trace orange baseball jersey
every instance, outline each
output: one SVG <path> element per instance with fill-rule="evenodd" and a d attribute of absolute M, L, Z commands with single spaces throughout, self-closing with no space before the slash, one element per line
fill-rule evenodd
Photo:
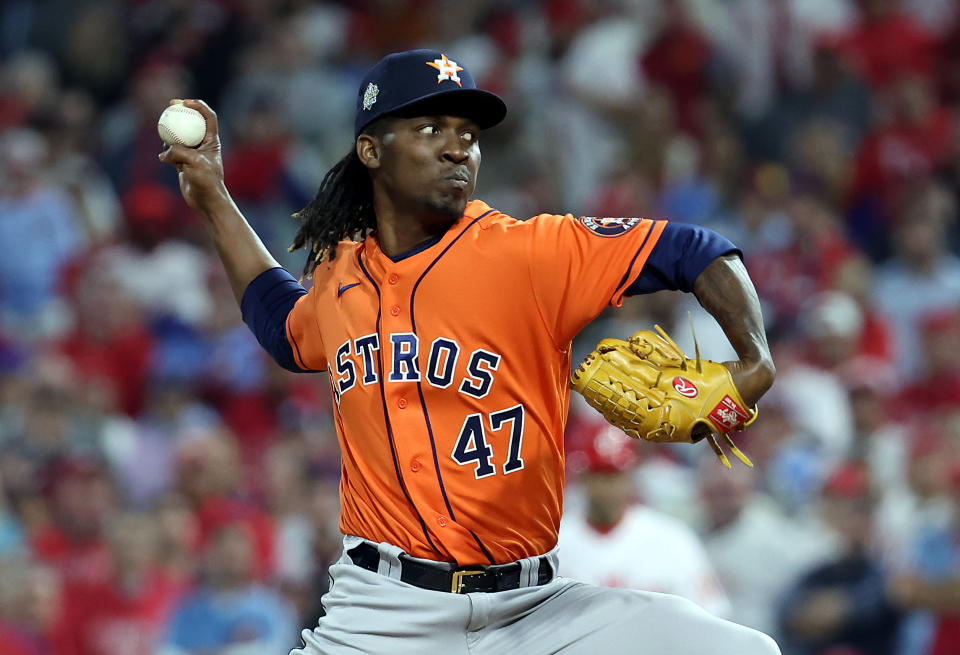
<path fill-rule="evenodd" d="M 397 545 L 413 556 L 467 564 L 505 563 L 547 552 L 557 544 L 564 481 L 563 436 L 568 406 L 571 340 L 608 305 L 621 305 L 625 290 L 638 275 L 664 229 L 666 221 L 542 215 L 519 221 L 475 200 L 467 205 L 464 215 L 436 243 L 396 262 L 384 254 L 372 236 L 361 242 L 341 242 L 335 261 L 316 268 L 312 290 L 300 297 L 286 318 L 286 333 L 297 367 L 329 372 L 342 459 L 340 528 L 343 532 Z"/>

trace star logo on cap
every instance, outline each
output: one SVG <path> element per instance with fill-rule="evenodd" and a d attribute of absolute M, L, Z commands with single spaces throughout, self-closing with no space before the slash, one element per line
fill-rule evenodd
<path fill-rule="evenodd" d="M 445 54 L 441 54 L 441 58 L 426 62 L 426 64 L 438 70 L 439 72 L 437 80 L 438 84 L 444 80 L 450 80 L 454 82 L 459 86 L 462 86 L 460 79 L 456 72 L 463 70 L 455 61 L 448 59 Z"/>
<path fill-rule="evenodd" d="M 364 110 L 370 110 L 376 102 L 379 91 L 378 86 L 370 82 L 363 95 L 362 105 Z"/>

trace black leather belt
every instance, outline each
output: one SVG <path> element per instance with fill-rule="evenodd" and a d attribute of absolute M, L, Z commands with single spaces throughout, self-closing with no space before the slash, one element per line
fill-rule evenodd
<path fill-rule="evenodd" d="M 401 555 L 401 581 L 425 589 L 454 593 L 495 592 L 520 588 L 521 565 L 517 563 L 502 565 L 464 567 L 458 568 L 440 563 L 434 565 L 408 559 Z M 381 559 L 376 547 L 365 542 L 347 551 L 354 564 L 376 573 Z M 540 557 L 536 586 L 543 585 L 553 579 L 553 573 L 547 557 Z"/>

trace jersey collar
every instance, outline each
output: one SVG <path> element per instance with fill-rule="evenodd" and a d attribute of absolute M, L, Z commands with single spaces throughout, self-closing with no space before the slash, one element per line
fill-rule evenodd
<path fill-rule="evenodd" d="M 380 248 L 377 240 L 373 234 L 368 235 L 364 241 L 364 252 L 371 264 L 376 263 L 388 268 L 418 259 L 416 256 L 437 247 L 443 248 L 460 233 L 466 224 L 491 210 L 487 204 L 479 200 L 472 200 L 466 206 L 463 216 L 452 224 L 445 233 L 422 243 L 409 250 L 392 257 L 385 254 Z"/>

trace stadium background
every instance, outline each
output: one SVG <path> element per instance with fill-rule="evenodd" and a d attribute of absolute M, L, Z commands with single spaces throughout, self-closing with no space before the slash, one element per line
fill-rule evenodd
<path fill-rule="evenodd" d="M 451 2 L 420 0 L 329 2 L 250 0 L 5 0 L 0 15 L 0 654 L 117 655 L 132 653 L 284 653 L 296 643 L 296 627 L 316 622 L 327 563 L 336 555 L 338 458 L 325 377 L 287 374 L 268 361 L 246 329 L 201 225 L 180 200 L 173 171 L 157 162 L 156 119 L 170 98 L 203 97 L 220 113 L 227 184 L 251 223 L 290 270 L 300 271 L 302 253 L 285 254 L 296 224 L 289 216 L 311 198 L 324 171 L 348 150 L 356 88 L 364 70 L 389 50 L 437 46 L 468 65 L 480 85 L 504 96 L 510 110 L 505 124 L 484 135 L 478 197 L 519 218 L 543 212 L 660 217 L 709 225 L 741 245 L 763 301 L 779 377 L 742 445 L 759 465 L 755 473 L 717 476 L 698 448 L 641 447 L 634 475 L 641 501 L 681 518 L 699 531 L 730 599 L 731 617 L 775 633 L 789 655 L 938 655 L 960 652 L 960 266 L 956 210 L 960 191 L 960 7 L 952 0 L 550 0 Z M 843 649 L 829 639 L 805 647 L 778 618 L 783 599 L 799 592 L 808 569 L 842 561 L 843 545 L 862 537 L 823 518 L 845 502 L 868 536 L 861 556 L 879 575 L 842 574 L 831 585 L 851 601 L 843 617 L 855 630 L 886 631 L 885 646 Z M 658 320 L 687 346 L 689 298 L 662 292 L 597 319 L 576 346 L 583 353 L 602 335 L 623 336 Z M 578 505 L 579 447 L 597 431 L 596 418 L 576 407 L 569 435 L 570 505 Z M 229 634 L 176 618 L 190 602 L 233 621 Z M 702 312 L 694 315 L 705 356 L 725 358 L 729 348 Z"/>

